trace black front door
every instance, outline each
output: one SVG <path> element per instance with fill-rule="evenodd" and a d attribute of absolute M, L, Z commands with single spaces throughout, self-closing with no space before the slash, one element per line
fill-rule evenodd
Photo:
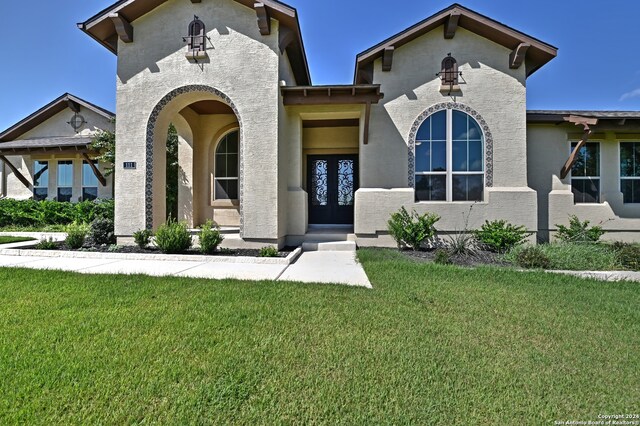
<path fill-rule="evenodd" d="M 355 193 L 358 188 L 358 155 L 313 155 L 308 157 L 308 175 L 307 186 L 309 197 L 309 224 L 354 224 L 354 216 Z"/>

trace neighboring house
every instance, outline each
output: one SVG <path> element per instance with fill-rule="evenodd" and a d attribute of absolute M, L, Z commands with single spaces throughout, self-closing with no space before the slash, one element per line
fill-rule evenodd
<path fill-rule="evenodd" d="M 223 226 L 237 229 L 237 239 L 247 246 L 296 244 L 317 237 L 322 224 L 339 238 L 351 232 L 359 245 L 393 245 L 386 230 L 388 217 L 401 207 L 442 216 L 437 228 L 446 233 L 461 230 L 470 211 L 469 227 L 476 228 L 486 220 L 503 219 L 526 228 L 545 239 L 572 214 L 604 225 L 610 239 L 640 240 L 640 113 L 549 111 L 526 111 L 526 79 L 556 56 L 557 48 L 456 4 L 356 56 L 354 85 L 312 86 L 296 10 L 278 1 L 218 0 L 130 0 L 118 2 L 78 26 L 117 56 L 117 99 L 116 232 L 121 242 L 128 242 L 136 230 L 158 227 L 166 218 L 166 134 L 171 122 L 179 133 L 179 218 L 195 228 L 210 218 Z M 589 143 L 573 156 L 573 175 L 562 177 L 561 170 L 570 157 L 572 143 L 590 135 Z"/>
<path fill-rule="evenodd" d="M 75 202 L 85 200 L 113 198 L 113 186 L 110 177 L 104 177 L 104 165 L 95 160 L 96 154 L 89 148 L 95 133 L 104 130 L 114 131 L 114 114 L 70 94 L 65 94 L 50 103 L 0 134 L 0 197 L 8 197 L 18 199 L 54 200 Z"/>

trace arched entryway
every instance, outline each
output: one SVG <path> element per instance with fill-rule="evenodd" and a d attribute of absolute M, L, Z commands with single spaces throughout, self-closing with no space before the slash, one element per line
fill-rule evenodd
<path fill-rule="evenodd" d="M 176 127 L 179 141 L 178 157 L 179 161 L 178 186 L 178 220 L 186 221 L 191 227 L 197 227 L 210 218 L 223 226 L 238 226 L 242 234 L 242 200 L 243 190 L 242 156 L 243 140 L 242 123 L 237 108 L 228 96 L 213 87 L 199 85 L 180 87 L 166 95 L 154 108 L 148 121 L 146 137 L 145 204 L 145 224 L 148 229 L 155 229 L 166 220 L 166 151 L 167 131 L 172 123 Z M 237 157 L 237 191 L 230 195 L 238 198 L 221 200 L 220 193 L 216 196 L 216 178 L 215 148 L 223 136 L 234 131 L 237 136 L 237 146 L 234 153 Z"/>

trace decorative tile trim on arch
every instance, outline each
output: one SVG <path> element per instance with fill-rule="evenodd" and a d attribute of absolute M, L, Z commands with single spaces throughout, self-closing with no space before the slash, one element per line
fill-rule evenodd
<path fill-rule="evenodd" d="M 184 94 L 196 92 L 209 93 L 215 95 L 231 107 L 236 116 L 239 126 L 239 140 L 240 158 L 239 162 L 240 166 L 239 175 L 240 227 L 240 236 L 243 237 L 244 223 L 243 206 L 244 184 L 244 167 L 243 163 L 244 153 L 244 146 L 243 127 L 239 111 L 233 102 L 227 95 L 215 88 L 204 85 L 190 85 L 175 89 L 162 98 L 162 99 L 154 108 L 148 121 L 146 133 L 146 151 L 145 155 L 146 161 L 145 190 L 145 220 L 147 229 L 153 228 L 153 164 L 154 136 L 156 128 L 156 124 L 161 111 L 173 100 L 179 96 Z"/>
<path fill-rule="evenodd" d="M 481 127 L 484 134 L 485 144 L 485 183 L 486 187 L 493 187 L 493 137 L 488 125 L 484 119 L 478 112 L 466 105 L 455 102 L 446 102 L 433 105 L 420 114 L 412 126 L 409 136 L 409 159 L 408 182 L 410 188 L 415 188 L 415 146 L 418 131 L 423 122 L 431 115 L 441 110 L 452 109 L 467 113 L 475 119 Z"/>

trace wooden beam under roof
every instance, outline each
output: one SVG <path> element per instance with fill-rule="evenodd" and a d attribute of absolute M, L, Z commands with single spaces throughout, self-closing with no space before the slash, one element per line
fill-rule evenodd
<path fill-rule="evenodd" d="M 254 8 L 256 11 L 257 17 L 257 21 L 258 25 L 261 35 L 271 35 L 271 20 L 269 12 L 265 4 L 261 2 L 254 3 Z"/>
<path fill-rule="evenodd" d="M 385 48 L 383 55 L 382 71 L 387 72 L 391 71 L 393 62 L 394 46 L 390 46 Z"/>
<path fill-rule="evenodd" d="M 457 30 L 460 17 L 460 13 L 454 10 L 448 17 L 445 23 L 444 28 L 444 39 L 453 39 Z"/>
<path fill-rule="evenodd" d="M 109 15 L 109 17 L 113 23 L 118 36 L 120 40 L 126 43 L 132 43 L 134 39 L 133 34 L 133 27 L 126 18 L 119 13 L 113 13 Z"/>
<path fill-rule="evenodd" d="M 3 161 L 21 183 L 27 188 L 31 190 L 32 189 L 32 185 L 22 174 L 4 155 L 0 155 L 0 161 Z"/>
<path fill-rule="evenodd" d="M 520 43 L 511 53 L 509 57 L 509 65 L 511 69 L 517 69 L 525 62 L 527 52 L 532 45 L 528 43 Z"/>
<path fill-rule="evenodd" d="M 295 34 L 292 30 L 287 27 L 280 27 L 279 30 L 279 43 L 280 53 L 284 53 L 287 48 L 293 43 L 296 38 Z"/>
<path fill-rule="evenodd" d="M 82 154 L 83 158 L 87 161 L 94 174 L 102 186 L 105 187 L 107 186 L 107 182 L 105 177 L 104 177 L 96 166 L 93 161 L 88 155 L 88 154 L 83 152 Z"/>
<path fill-rule="evenodd" d="M 564 180 L 570 172 L 577 159 L 578 154 L 581 148 L 585 146 L 589 138 L 592 133 L 592 129 L 590 127 L 598 124 L 598 119 L 571 115 L 569 117 L 565 117 L 565 120 L 578 126 L 583 126 L 584 130 L 583 137 L 573 150 L 561 170 L 560 176 Z"/>

